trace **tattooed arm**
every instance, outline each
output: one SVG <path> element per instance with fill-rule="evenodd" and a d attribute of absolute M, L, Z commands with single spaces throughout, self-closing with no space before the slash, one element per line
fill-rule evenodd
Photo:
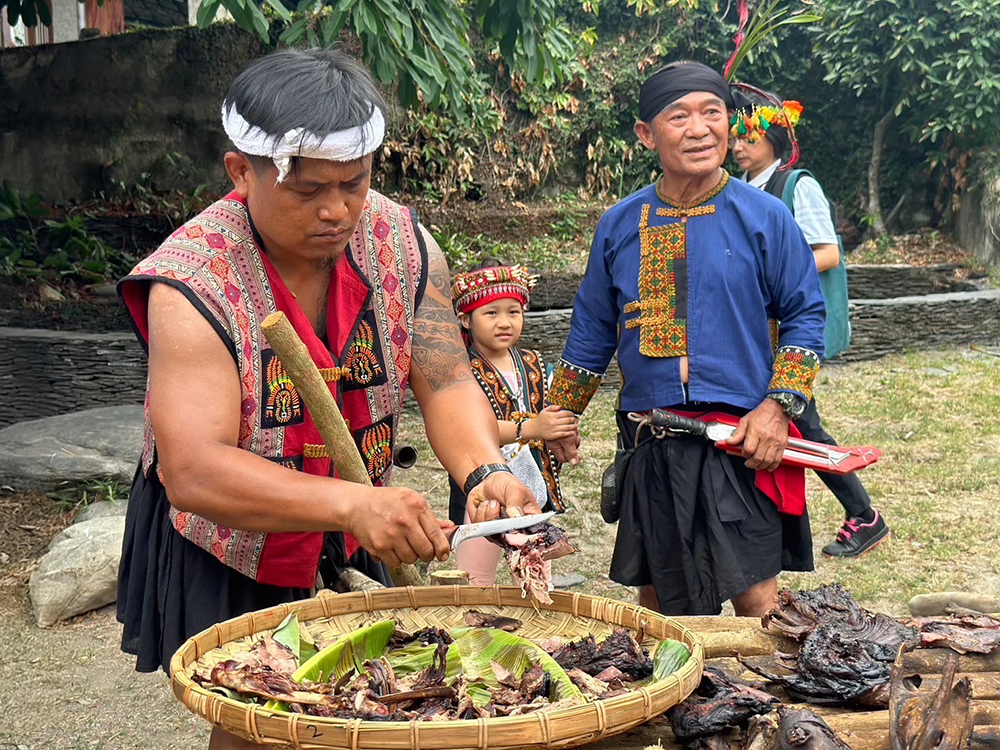
<path fill-rule="evenodd" d="M 482 464 L 503 462 L 499 447 L 498 422 L 486 397 L 472 376 L 467 353 L 460 336 L 458 323 L 452 307 L 449 270 L 441 249 L 427 231 L 420 227 L 428 252 L 427 287 L 415 316 L 410 383 L 423 415 L 428 438 L 437 457 L 461 487 L 472 472 Z M 529 491 L 509 474 L 492 474 L 469 496 L 469 512 L 474 521 L 498 517 L 501 504 L 515 515 L 520 508 L 529 513 L 541 512 Z"/>

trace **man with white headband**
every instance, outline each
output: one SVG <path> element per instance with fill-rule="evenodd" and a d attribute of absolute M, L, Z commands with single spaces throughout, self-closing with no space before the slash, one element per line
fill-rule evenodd
<path fill-rule="evenodd" d="M 496 417 L 472 376 L 451 303 L 449 272 L 441 250 L 412 213 L 369 188 L 373 154 L 384 134 L 383 103 L 367 69 L 338 52 L 284 50 L 250 63 L 232 83 L 222 107 L 224 129 L 235 147 L 224 159 L 235 190 L 179 229 L 120 284 L 120 294 L 150 355 L 143 454 L 130 499 L 120 576 L 118 614 L 124 625 L 123 650 L 137 655 L 139 671 L 166 670 L 173 651 L 193 633 L 242 613 L 309 596 L 317 585 L 331 584 L 348 564 L 388 585 L 386 566 L 447 558 L 450 522 L 437 520 L 422 496 L 404 487 L 388 487 L 398 421 L 406 388 L 411 387 L 422 410 L 430 443 L 444 467 L 470 494 L 470 515 L 477 521 L 507 513 L 540 512 L 529 491 L 510 474 L 500 455 Z M 260 330 L 261 320 L 277 310 L 287 315 L 337 398 L 375 487 L 340 482 L 309 412 Z M 216 734 L 212 747 L 230 747 L 235 739 Z"/>

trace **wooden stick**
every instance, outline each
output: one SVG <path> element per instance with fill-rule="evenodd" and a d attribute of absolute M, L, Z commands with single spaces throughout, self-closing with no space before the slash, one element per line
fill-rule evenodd
<path fill-rule="evenodd" d="M 284 314 L 280 311 L 270 315 L 261 323 L 261 327 L 275 354 L 298 391 L 315 424 L 333 460 L 340 478 L 347 481 L 368 486 L 372 483 L 353 437 L 347 426 L 335 400 L 306 347 Z M 396 586 L 419 586 L 423 584 L 420 574 L 413 565 L 404 565 L 399 569 L 389 569 Z"/>
<path fill-rule="evenodd" d="M 455 569 L 448 569 L 446 570 L 438 570 L 431 573 L 430 578 L 431 585 L 469 585 L 469 576 L 466 571 Z"/>

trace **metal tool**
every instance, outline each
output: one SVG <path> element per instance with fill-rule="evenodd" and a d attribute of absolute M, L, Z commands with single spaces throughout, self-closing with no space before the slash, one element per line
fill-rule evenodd
<path fill-rule="evenodd" d="M 526 528 L 548 521 L 556 515 L 555 510 L 541 514 L 529 515 L 507 518 L 502 518 L 490 521 L 457 526 L 451 537 L 450 543 L 452 552 L 463 542 L 473 538 L 485 537 L 497 534 L 501 534 Z"/>
<path fill-rule="evenodd" d="M 783 464 L 839 474 L 848 474 L 876 462 L 882 455 L 880 450 L 871 446 L 857 447 L 834 447 L 790 436 L 782 460 Z M 680 432 L 704 438 L 715 443 L 717 447 L 729 453 L 743 455 L 739 445 L 731 445 L 725 442 L 736 429 L 736 425 L 719 421 L 707 422 L 655 408 L 649 413 L 630 413 L 629 418 L 633 421 L 648 424 L 654 435 L 663 437 L 672 432 Z"/>

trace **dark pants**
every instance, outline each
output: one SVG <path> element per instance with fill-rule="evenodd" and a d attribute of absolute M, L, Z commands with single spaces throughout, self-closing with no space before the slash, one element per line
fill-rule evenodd
<path fill-rule="evenodd" d="M 835 496 L 844 508 L 848 517 L 860 517 L 871 507 L 871 501 L 856 471 L 846 475 L 840 475 L 827 472 L 816 472 L 819 477 Z M 832 446 L 837 446 L 836 440 L 824 430 L 814 398 L 801 417 L 794 423 L 801 433 L 804 439 Z"/>

